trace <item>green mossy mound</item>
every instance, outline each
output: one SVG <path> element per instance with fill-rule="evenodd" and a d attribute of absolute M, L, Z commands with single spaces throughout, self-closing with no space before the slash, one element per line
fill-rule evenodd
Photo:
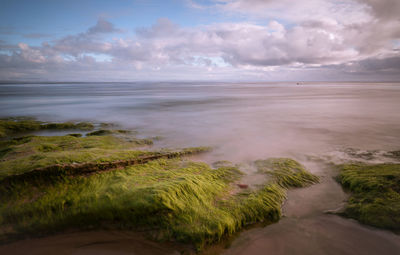
<path fill-rule="evenodd" d="M 286 158 L 271 158 L 266 160 L 258 160 L 254 162 L 259 172 L 264 173 L 270 176 L 276 183 L 285 188 L 294 187 L 304 187 L 318 182 L 320 178 L 306 171 L 303 166 L 296 161 L 292 159 Z"/>
<path fill-rule="evenodd" d="M 0 180 L 8 175 L 21 174 L 35 169 L 57 164 L 68 164 L 88 162 L 104 162 L 134 158 L 143 155 L 151 154 L 150 152 L 137 150 L 138 143 L 141 144 L 140 139 L 133 139 L 131 142 L 111 136 L 95 136 L 85 137 L 63 136 L 28 136 L 0 142 Z"/>
<path fill-rule="evenodd" d="M 362 223 L 381 228 L 389 229 L 399 233 L 400 229 L 400 164 L 380 164 L 376 165 L 354 164 L 350 164 L 340 166 L 340 174 L 337 180 L 342 184 L 344 188 L 348 190 L 352 193 L 347 206 L 343 215 L 352 218 L 356 219 Z"/>
<path fill-rule="evenodd" d="M 6 137 L 14 134 L 34 131 L 43 130 L 66 129 L 91 130 L 95 127 L 93 124 L 86 122 L 75 123 L 71 122 L 61 123 L 47 123 L 41 122 L 31 118 L 21 117 L 19 118 L 12 118 L 0 119 L 0 138 Z"/>
<path fill-rule="evenodd" d="M 219 160 L 221 161 L 216 161 L 212 163 L 212 165 L 214 168 L 225 167 L 231 167 L 235 166 L 232 162 L 224 160 Z"/>
<path fill-rule="evenodd" d="M 219 162 L 214 170 L 208 164 L 181 159 L 181 156 L 209 151 L 208 147 L 199 147 L 176 150 L 147 151 L 138 149 L 150 143 L 151 139 L 138 139 L 125 132 L 113 131 L 104 133 L 99 133 L 83 137 L 72 135 L 47 137 L 35 136 L 28 136 L 0 141 L 0 242 L 14 237 L 33 236 L 52 233 L 72 229 L 81 229 L 116 228 L 141 230 L 158 240 L 168 240 L 192 244 L 198 249 L 227 237 L 240 230 L 247 225 L 259 222 L 269 223 L 278 221 L 281 216 L 281 205 L 285 198 L 287 189 L 291 187 L 303 187 L 315 182 L 319 179 L 308 172 L 296 161 L 288 159 L 277 159 L 261 160 L 256 162 L 259 172 L 269 176 L 264 183 L 256 189 L 248 190 L 238 190 L 236 184 L 244 174 L 236 167 L 226 162 Z"/>
<path fill-rule="evenodd" d="M 112 131 L 108 130 L 106 130 L 100 129 L 102 130 L 98 130 L 93 132 L 88 133 L 87 136 L 101 136 L 108 135 L 112 134 Z"/>
<path fill-rule="evenodd" d="M 78 133 L 70 133 L 72 134 L 68 134 L 68 136 L 78 137 L 82 137 L 82 134 Z"/>
<path fill-rule="evenodd" d="M 277 179 L 268 181 L 257 190 L 250 192 L 234 193 L 235 183 L 243 174 L 236 167 L 221 167 L 215 170 L 206 164 L 176 159 L 159 159 L 143 164 L 136 165 L 115 171 L 101 172 L 91 175 L 77 175 L 71 176 L 61 174 L 50 182 L 37 181 L 32 183 L 20 182 L 14 184 L 12 189 L 2 190 L 0 213 L 1 225 L 12 227 L 16 233 L 34 234 L 55 232 L 70 228 L 94 228 L 105 227 L 150 230 L 156 239 L 176 241 L 193 244 L 198 249 L 215 242 L 238 231 L 248 224 L 259 222 L 275 222 L 281 218 L 281 205 L 285 199 L 286 189 Z M 293 182 L 287 186 L 296 187 L 298 182 Z M 278 158 L 273 162 L 281 162 Z M 303 185 L 309 185 L 309 181 Z"/>

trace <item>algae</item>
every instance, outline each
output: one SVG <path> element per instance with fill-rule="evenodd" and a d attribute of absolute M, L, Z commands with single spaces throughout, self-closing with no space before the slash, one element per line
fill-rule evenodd
<path fill-rule="evenodd" d="M 11 189 L 3 190 L 2 203 L 0 209 L 1 225 L 11 225 L 16 233 L 49 233 L 73 227 L 82 229 L 110 226 L 120 228 L 150 230 L 155 233 L 154 237 L 161 240 L 170 240 L 192 244 L 198 249 L 202 249 L 205 245 L 217 242 L 226 236 L 230 236 L 247 225 L 259 222 L 275 222 L 281 218 L 281 205 L 285 199 L 286 189 L 276 180 L 269 181 L 257 190 L 233 194 L 234 184 L 243 174 L 236 167 L 222 167 L 214 169 L 204 163 L 177 159 L 160 159 L 137 165 L 130 166 L 117 171 L 101 172 L 91 175 L 76 175 L 72 178 L 67 175 L 50 182 L 37 181 L 33 183 L 21 182 L 15 183 Z M 290 186 L 298 186 L 296 182 Z"/>
<path fill-rule="evenodd" d="M 400 164 L 382 164 L 370 165 L 359 163 L 355 164 L 340 165 L 340 173 L 337 179 L 343 187 L 351 192 L 351 196 L 349 200 L 345 211 L 341 214 L 347 217 L 356 219 L 362 223 L 376 227 L 392 230 L 396 232 L 400 232 Z"/>
<path fill-rule="evenodd" d="M 295 160 L 287 158 L 272 158 L 265 160 L 258 160 L 254 162 L 259 172 L 264 173 L 268 175 L 274 179 L 276 183 L 285 188 L 292 187 L 304 187 L 318 182 L 319 178 L 305 170 L 303 166 Z"/>
<path fill-rule="evenodd" d="M 78 133 L 70 133 L 72 134 L 68 134 L 68 136 L 78 137 L 82 137 L 82 134 Z"/>
<path fill-rule="evenodd" d="M 0 142 L 0 180 L 5 177 L 11 175 L 22 174 L 37 169 L 44 168 L 60 164 L 99 163 L 140 159 L 147 156 L 168 156 L 175 157 L 208 151 L 211 148 L 205 147 L 201 147 L 189 148 L 173 151 L 166 150 L 161 152 L 140 150 L 138 148 L 151 143 L 146 139 L 138 139 L 132 138 L 128 140 L 109 135 L 103 136 L 90 136 L 86 137 L 64 136 L 54 136 L 50 137 L 34 136 L 30 136 L 12 139 L 8 141 Z"/>
<path fill-rule="evenodd" d="M 101 129 L 101 130 L 94 131 L 90 133 L 87 134 L 87 136 L 101 136 L 108 135 L 112 133 L 110 130 L 105 130 Z"/>
<path fill-rule="evenodd" d="M 188 161 L 181 156 L 209 151 L 209 147 L 198 147 L 173 150 L 166 149 L 155 151 L 139 149 L 146 145 L 152 145 L 152 139 L 138 139 L 128 132 L 117 130 L 98 130 L 85 137 L 73 135 L 47 137 L 37 136 L 28 136 L 0 141 L 0 232 L 0 241 L 8 240 L 13 236 L 33 236 L 62 231 L 69 229 L 117 228 L 141 230 L 158 240 L 168 240 L 191 244 L 199 251 L 206 245 L 214 243 L 239 231 L 246 226 L 259 222 L 269 223 L 278 221 L 281 216 L 281 206 L 286 196 L 286 189 L 293 187 L 303 187 L 319 181 L 317 177 L 309 173 L 295 160 L 274 158 L 255 162 L 259 172 L 270 177 L 256 189 L 237 190 L 237 184 L 244 175 L 237 166 L 225 161 L 216 162 L 215 169 L 204 163 Z M 23 120 L 10 120 L 17 123 Z"/>
<path fill-rule="evenodd" d="M 75 122 L 55 123 L 47 123 L 35 120 L 34 118 L 21 117 L 17 118 L 10 118 L 0 119 L 0 139 L 14 134 L 40 130 L 63 129 L 93 130 L 95 126 L 91 123 L 85 122 L 73 123 Z"/>
<path fill-rule="evenodd" d="M 231 162 L 226 160 L 218 160 L 220 161 L 216 161 L 212 163 L 212 165 L 214 168 L 225 167 L 231 167 L 235 165 Z"/>

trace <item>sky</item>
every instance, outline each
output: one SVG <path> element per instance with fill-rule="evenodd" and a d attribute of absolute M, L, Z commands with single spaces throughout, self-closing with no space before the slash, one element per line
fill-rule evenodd
<path fill-rule="evenodd" d="M 37 81 L 400 81 L 400 0 L 161 0 L 0 0 L 0 80 Z"/>

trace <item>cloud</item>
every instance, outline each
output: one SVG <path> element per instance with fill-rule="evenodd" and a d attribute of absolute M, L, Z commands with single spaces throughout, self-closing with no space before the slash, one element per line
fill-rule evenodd
<path fill-rule="evenodd" d="M 400 9 L 400 1 L 396 0 L 356 0 L 360 3 L 367 5 L 370 9 L 370 11 L 373 15 L 374 16 L 380 20 L 388 21 L 389 20 L 395 20 L 400 21 L 400 15 L 399 17 Z"/>
<path fill-rule="evenodd" d="M 0 34 L 5 35 L 11 35 L 15 34 L 15 28 L 12 26 L 8 26 L 0 25 Z"/>
<path fill-rule="evenodd" d="M 161 18 L 157 20 L 157 21 L 154 25 L 148 28 L 145 27 L 136 29 L 136 33 L 141 37 L 171 37 L 175 36 L 178 31 L 179 33 L 179 26 L 173 23 L 168 19 L 166 18 Z"/>
<path fill-rule="evenodd" d="M 18 49 L 18 45 L 16 45 L 10 44 L 5 41 L 0 39 L 0 52 L 1 50 L 4 51 L 8 51 Z"/>
<path fill-rule="evenodd" d="M 152 26 L 137 28 L 134 36 L 127 36 L 107 20 L 99 19 L 96 24 L 84 32 L 63 37 L 35 47 L 22 43 L 11 47 L 4 42 L 0 42 L 0 76 L 5 77 L 54 77 L 71 80 L 71 77 L 83 77 L 87 79 L 172 79 L 274 79 L 282 80 L 299 79 L 335 79 L 339 77 L 356 80 L 374 77 L 381 79 L 388 75 L 393 79 L 400 79 L 399 64 L 400 54 L 396 40 L 399 36 L 398 20 L 379 18 L 381 7 L 372 5 L 371 0 L 348 1 L 333 10 L 333 1 L 306 0 L 306 7 L 294 3 L 288 13 L 314 7 L 319 3 L 326 17 L 318 19 L 304 15 L 292 19 L 294 23 L 287 23 L 282 20 L 269 19 L 267 23 L 253 22 L 219 23 L 193 27 L 182 27 L 168 19 L 160 19 Z M 282 2 L 250 0 L 256 8 L 246 1 L 217 1 L 221 8 L 241 8 L 240 12 L 256 12 L 264 8 L 281 8 Z M 113 40 L 106 40 L 104 34 L 119 33 Z M 356 15 L 340 19 L 341 15 L 348 15 L 350 6 Z M 284 4 L 290 0 L 282 0 Z M 330 10 L 334 15 L 328 15 Z M 1 53 L 5 50 L 9 53 Z"/>
<path fill-rule="evenodd" d="M 87 30 L 87 34 L 96 34 L 107 33 L 111 33 L 120 32 L 120 30 L 115 28 L 113 24 L 103 18 L 99 18 L 95 26 L 91 27 Z"/>
<path fill-rule="evenodd" d="M 32 39 L 45 38 L 49 37 L 52 35 L 41 33 L 32 33 L 28 34 L 24 34 L 23 37 L 26 38 L 34 38 Z"/>
<path fill-rule="evenodd" d="M 106 20 L 101 17 L 94 26 L 88 28 L 86 32 L 74 35 L 70 35 L 54 41 L 52 48 L 57 51 L 76 57 L 77 57 L 81 54 L 88 53 L 105 53 L 111 48 L 111 44 L 103 41 L 102 35 L 106 34 L 117 33 L 121 32 L 121 30 L 116 28 L 113 24 Z"/>
<path fill-rule="evenodd" d="M 214 8 L 218 8 L 223 13 L 227 13 L 239 14 L 252 19 L 271 19 L 284 20 L 285 22 L 296 23 L 312 19 L 327 22 L 338 22 L 341 24 L 347 24 L 366 21 L 369 17 L 368 13 L 365 10 L 366 7 L 352 0 L 336 1 L 338 0 L 303 0 L 299 1 L 293 0 L 214 0 Z"/>
<path fill-rule="evenodd" d="M 375 74 L 386 75 L 395 75 L 400 73 L 400 56 L 393 56 L 395 57 L 381 58 L 373 58 L 367 59 L 353 63 L 350 63 L 350 65 L 347 65 L 347 71 L 349 72 L 361 74 L 365 75 L 372 74 L 377 75 Z"/>

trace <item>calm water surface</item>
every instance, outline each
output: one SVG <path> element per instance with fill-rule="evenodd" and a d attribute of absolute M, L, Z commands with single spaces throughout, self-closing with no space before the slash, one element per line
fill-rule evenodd
<path fill-rule="evenodd" d="M 327 152 L 349 147 L 363 149 L 378 149 L 387 150 L 400 148 L 400 84 L 383 83 L 379 84 L 326 84 L 318 83 L 298 85 L 281 83 L 277 84 L 175 83 L 98 83 L 96 84 L 32 84 L 0 85 L 0 116 L 34 116 L 43 120 L 63 121 L 68 120 L 90 120 L 100 122 L 116 122 L 127 128 L 134 128 L 147 136 L 162 135 L 166 146 L 184 146 L 211 145 L 217 148 L 218 157 L 239 161 L 271 156 L 295 156 L 299 154 Z"/>

